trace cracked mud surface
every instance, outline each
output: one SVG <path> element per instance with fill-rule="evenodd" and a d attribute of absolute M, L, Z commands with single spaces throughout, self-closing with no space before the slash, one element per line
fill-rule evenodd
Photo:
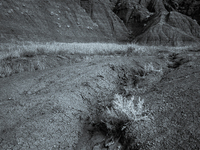
<path fill-rule="evenodd" d="M 98 103 L 110 103 L 115 93 L 120 93 L 126 95 L 133 94 L 141 97 L 145 99 L 145 103 L 154 115 L 155 121 L 156 131 L 154 136 L 152 149 L 200 149 L 200 90 L 200 64 L 198 52 L 188 52 L 188 54 L 180 54 L 167 61 L 156 56 L 133 56 L 129 57 L 121 56 L 105 56 L 99 57 L 95 56 L 91 59 L 74 64 L 41 71 L 20 73 L 6 78 L 0 78 L 0 149 L 50 149 L 83 150 L 101 150 L 105 149 L 114 150 L 121 145 L 121 150 L 124 148 L 117 140 L 112 143 L 108 147 L 104 147 L 108 137 L 99 132 L 91 134 L 88 130 L 90 127 L 87 121 L 88 116 L 92 117 Z M 165 73 L 159 77 L 155 74 L 148 74 L 145 79 L 135 83 L 141 91 L 132 86 L 133 82 L 127 75 L 131 73 L 131 69 L 136 70 L 140 70 L 146 63 L 151 63 L 157 68 L 163 67 Z M 121 78 L 126 74 L 127 79 Z"/>

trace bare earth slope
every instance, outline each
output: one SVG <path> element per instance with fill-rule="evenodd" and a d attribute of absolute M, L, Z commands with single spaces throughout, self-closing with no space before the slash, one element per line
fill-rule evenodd
<path fill-rule="evenodd" d="M 114 79 L 115 74 L 112 74 L 111 69 L 103 63 L 95 64 L 84 63 L 66 67 L 64 66 L 43 72 L 38 72 L 16 76 L 15 78 L 9 78 L 2 80 L 0 89 L 1 93 L 0 112 L 1 110 L 0 135 L 0 149 L 16 148 L 23 149 L 66 149 L 70 150 L 74 148 L 82 131 L 83 123 L 86 118 L 91 105 L 89 105 L 90 100 L 95 103 L 97 100 L 92 101 L 94 95 L 102 93 L 107 94 L 114 89 L 114 85 L 111 83 Z M 104 79 L 100 76 L 106 77 Z M 110 84 L 106 83 L 110 82 Z"/>
<path fill-rule="evenodd" d="M 148 149 L 156 150 L 167 149 L 200 149 L 199 141 L 200 133 L 200 118 L 199 109 L 200 85 L 199 81 L 200 73 L 199 67 L 200 61 L 198 52 L 188 52 L 183 54 L 167 53 L 160 52 L 153 55 L 124 57 L 114 56 L 102 56 L 104 57 L 95 56 L 88 60 L 69 66 L 62 66 L 51 70 L 41 71 L 37 71 L 33 73 L 22 73 L 5 78 L 0 78 L 0 149 L 60 149 L 75 150 L 84 149 L 88 150 L 93 149 L 105 149 L 106 135 L 87 131 L 93 127 L 89 127 L 92 122 L 87 123 L 88 118 L 94 120 L 97 104 L 102 103 L 106 104 L 112 101 L 114 94 L 119 93 L 126 95 L 131 93 L 124 92 L 128 85 L 132 87 L 131 94 L 139 96 L 145 99 L 145 104 L 150 110 L 154 116 L 155 120 L 154 128 L 156 129 L 152 136 L 155 137 L 148 142 L 153 143 Z M 144 78 L 133 85 L 130 81 L 134 75 L 131 76 L 130 69 L 137 70 L 143 69 L 144 64 L 152 63 L 157 68 L 163 67 L 164 73 L 161 77 L 156 74 L 150 73 Z M 115 145 L 120 143 L 115 142 L 106 148 L 114 150 L 113 144 Z M 145 129 L 138 129 L 141 135 L 145 133 Z M 121 142 L 121 150 L 126 146 Z M 129 74 L 130 78 L 125 76 Z"/>
<path fill-rule="evenodd" d="M 88 42 L 93 41 L 103 41 L 122 40 L 126 40 L 127 36 L 127 30 L 125 26 L 121 20 L 113 13 L 110 7 L 109 1 L 95 0 L 93 2 L 93 8 L 92 15 L 86 11 L 84 6 L 82 7 L 78 1 L 72 0 L 59 1 L 53 0 L 47 0 L 43 1 L 39 0 L 34 0 L 28 1 L 24 0 L 20 1 L 12 0 L 2 0 L 0 3 L 0 16 L 1 20 L 0 25 L 0 41 L 23 40 L 30 41 L 28 40 L 39 41 L 56 41 L 65 42 L 84 41 Z"/>

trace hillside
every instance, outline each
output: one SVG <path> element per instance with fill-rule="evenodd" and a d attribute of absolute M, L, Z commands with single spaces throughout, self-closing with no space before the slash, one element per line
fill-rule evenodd
<path fill-rule="evenodd" d="M 50 41 L 69 42 L 80 41 L 84 42 L 97 41 L 105 41 L 126 40 L 127 34 L 127 30 L 123 23 L 111 10 L 109 6 L 109 0 L 108 2 L 101 0 L 94 0 L 92 4 L 89 3 L 87 4 L 92 6 L 92 14 L 86 11 L 87 9 L 86 5 L 78 1 L 72 0 L 59 1 L 55 0 L 29 0 L 31 1 L 22 0 L 18 1 L 14 0 L 2 0 L 0 3 L 0 16 L 1 20 L 0 25 L 0 34 L 1 32 L 0 40 L 3 41 L 18 40 L 25 41 L 29 40 L 38 41 Z"/>
<path fill-rule="evenodd" d="M 115 7 L 114 11 L 125 23 L 127 27 L 132 33 L 131 37 L 133 42 L 144 45 L 160 45 L 177 46 L 190 45 L 195 43 L 199 43 L 200 35 L 200 27 L 198 23 L 190 17 L 183 14 L 177 10 L 173 8 L 173 4 L 169 3 L 169 1 L 151 0 L 132 1 L 130 2 L 122 0 L 117 2 L 117 7 Z"/>
<path fill-rule="evenodd" d="M 198 23 L 198 14 L 200 6 L 199 1 L 186 1 L 188 2 L 165 0 L 160 1 L 158 0 L 134 0 L 130 1 L 126 0 L 69 0 L 62 1 L 50 0 L 32 0 L 28 1 L 24 0 L 19 1 L 13 0 L 2 0 L 0 3 L 0 16 L 1 20 L 0 25 L 0 38 L 1 42 L 16 41 L 48 41 L 71 42 L 93 42 L 102 41 L 106 42 L 113 41 L 129 41 L 140 44 L 151 45 L 161 45 L 176 46 L 189 45 L 199 43 L 200 35 L 200 27 Z"/>
<path fill-rule="evenodd" d="M 200 10 L 199 0 L 0 0 L 0 126 L 0 150 L 122 150 L 200 150 L 200 47 L 200 29 L 198 17 Z"/>

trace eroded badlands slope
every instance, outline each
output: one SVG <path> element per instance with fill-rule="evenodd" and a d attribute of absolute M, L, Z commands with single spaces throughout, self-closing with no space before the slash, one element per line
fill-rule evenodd
<path fill-rule="evenodd" d="M 139 44 L 152 45 L 160 45 L 177 46 L 190 45 L 200 43 L 199 38 L 200 40 L 200 27 L 196 20 L 183 14 L 177 10 L 173 8 L 173 3 L 170 3 L 170 1 L 162 0 L 149 0 L 133 1 L 127 2 L 129 1 L 120 0 L 114 10 L 114 11 L 125 23 L 128 29 L 132 32 L 131 36 L 133 41 Z M 199 7 L 198 3 L 196 7 Z"/>

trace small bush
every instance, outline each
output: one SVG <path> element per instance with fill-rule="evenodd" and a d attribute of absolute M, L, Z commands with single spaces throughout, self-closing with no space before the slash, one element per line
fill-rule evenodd
<path fill-rule="evenodd" d="M 113 107 L 109 108 L 107 108 L 107 112 L 106 112 L 110 117 L 117 118 L 120 120 L 125 119 L 130 121 L 134 121 L 147 120 L 149 119 L 147 115 L 145 114 L 146 112 L 143 105 L 144 105 L 144 100 L 139 98 L 138 103 L 136 105 L 134 104 L 135 98 L 134 96 L 129 100 L 126 98 L 118 94 L 115 95 L 115 100 L 113 102 Z"/>
<path fill-rule="evenodd" d="M 107 106 L 101 116 L 101 121 L 98 125 L 100 129 L 101 130 L 109 136 L 114 138 L 115 139 L 119 139 L 119 142 L 123 145 L 125 149 L 134 149 L 136 150 L 141 148 L 142 147 L 148 147 L 148 143 L 150 139 L 151 139 L 154 132 L 154 121 L 153 123 L 154 118 L 144 106 L 144 99 L 138 98 L 138 101 L 133 95 L 130 100 L 118 94 L 116 94 L 113 101 L 112 102 L 111 106 Z"/>

